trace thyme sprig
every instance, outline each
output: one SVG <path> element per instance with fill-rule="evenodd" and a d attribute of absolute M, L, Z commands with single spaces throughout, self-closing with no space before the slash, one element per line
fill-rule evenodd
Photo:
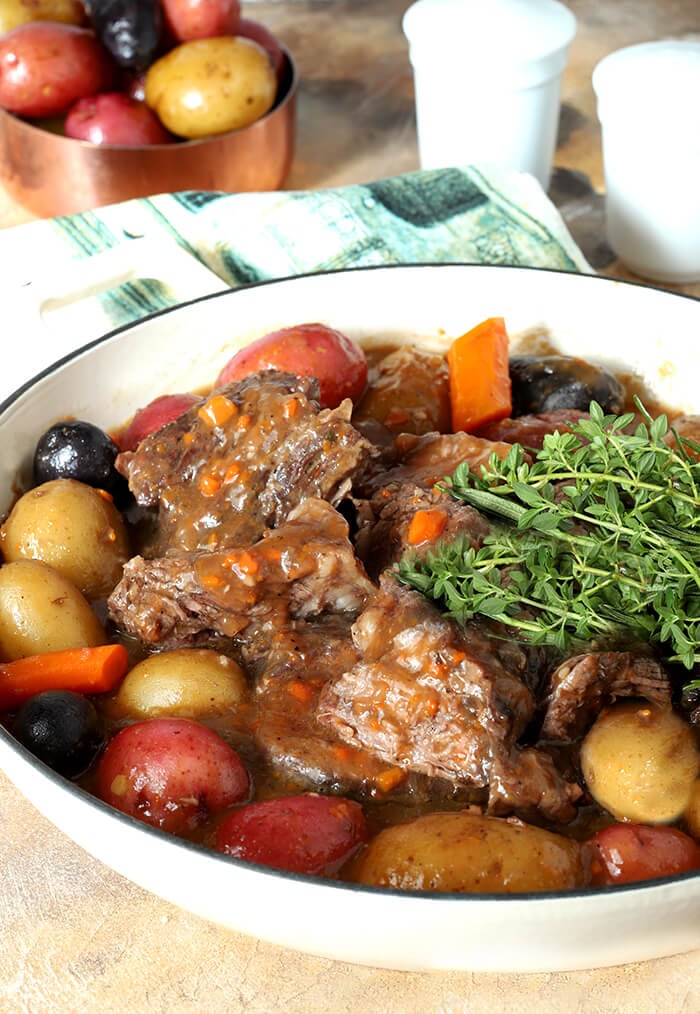
<path fill-rule="evenodd" d="M 434 599 L 442 610 L 462 623 L 478 614 L 499 621 L 524 640 L 566 651 L 586 642 L 605 644 L 637 638 L 654 645 L 668 662 L 680 663 L 690 670 L 700 661 L 700 446 L 670 430 L 665 414 L 653 419 L 638 400 L 636 406 L 644 420 L 633 428 L 635 415 L 607 416 L 596 402 L 590 405 L 590 417 L 571 424 L 571 431 L 549 434 L 533 461 L 517 443 L 503 460 L 493 455 L 477 476 L 464 462 L 442 486 L 454 496 L 494 518 L 491 531 L 478 550 L 471 547 L 466 536 L 440 546 L 420 560 L 408 554 L 399 564 L 398 579 Z"/>

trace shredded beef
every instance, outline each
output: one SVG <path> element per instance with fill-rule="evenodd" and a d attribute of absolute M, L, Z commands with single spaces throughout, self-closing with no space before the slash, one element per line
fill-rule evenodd
<path fill-rule="evenodd" d="M 271 639 L 257 680 L 256 693 L 257 716 L 253 735 L 259 754 L 274 771 L 309 788 L 348 791 L 370 781 L 386 766 L 363 750 L 350 749 L 317 722 L 314 705 L 326 680 L 350 667 L 357 661 L 357 652 L 349 635 L 350 619 L 342 616 L 330 616 L 313 624 L 294 621 L 277 630 Z"/>
<path fill-rule="evenodd" d="M 568 820 L 574 816 L 572 801 L 581 793 L 577 786 L 565 783 L 547 755 L 530 748 L 523 756 L 515 743 L 534 714 L 535 701 L 520 675 L 527 665 L 523 655 L 519 672 L 513 664 L 514 649 L 493 638 L 479 625 L 458 628 L 419 595 L 384 574 L 378 593 L 353 625 L 353 636 L 361 660 L 340 678 L 324 686 L 318 703 L 318 719 L 351 745 L 363 747 L 389 763 L 459 784 L 490 789 L 489 808 L 492 812 L 535 810 L 551 819 Z"/>
<path fill-rule="evenodd" d="M 377 579 L 383 570 L 399 560 L 408 549 L 420 557 L 436 545 L 437 538 L 431 542 L 412 543 L 407 536 L 411 521 L 417 511 L 437 508 L 445 513 L 445 525 L 438 538 L 449 541 L 459 535 L 467 534 L 472 545 L 479 546 L 488 530 L 487 521 L 470 507 L 454 500 L 436 485 L 453 473 L 457 465 L 465 461 L 475 470 L 487 462 L 493 452 L 503 458 L 511 446 L 486 441 L 465 433 L 449 434 L 431 433 L 420 437 L 403 433 L 394 443 L 391 455 L 385 454 L 386 467 L 378 468 L 376 464 L 356 479 L 359 529 L 356 539 L 357 550 L 371 577 Z"/>
<path fill-rule="evenodd" d="M 439 540 L 452 541 L 458 536 L 468 536 L 471 545 L 478 549 L 489 529 L 486 520 L 471 507 L 455 500 L 446 493 L 438 489 L 426 490 L 408 483 L 383 486 L 370 503 L 370 517 L 359 530 L 356 540 L 357 551 L 372 578 L 377 579 L 383 570 L 398 562 L 407 551 L 420 558 L 435 548 Z M 418 511 L 435 511 L 439 520 L 436 538 L 417 541 L 409 539 L 411 523 Z"/>
<path fill-rule="evenodd" d="M 571 741 L 581 738 L 604 706 L 619 697 L 640 697 L 662 706 L 671 706 L 671 690 L 668 676 L 660 665 L 653 659 L 624 652 L 585 653 L 568 659 L 552 673 L 541 732 L 541 738 L 554 741 Z"/>
<path fill-rule="evenodd" d="M 367 497 L 377 496 L 382 489 L 406 482 L 426 489 L 430 489 L 453 473 L 458 464 L 467 462 L 477 473 L 481 465 L 485 465 L 494 452 L 503 459 L 510 450 L 512 445 L 488 440 L 462 432 L 451 434 L 430 433 L 422 436 L 403 434 L 396 439 L 393 450 L 393 459 L 390 466 L 380 471 L 369 472 L 363 483 L 358 483 L 358 489 Z"/>
<path fill-rule="evenodd" d="M 126 564 L 122 579 L 108 600 L 109 615 L 122 629 L 146 643 L 163 647 L 181 646 L 219 636 L 242 639 L 252 652 L 265 652 L 256 642 L 269 640 L 273 632 L 293 619 L 307 619 L 327 612 L 357 615 L 374 589 L 349 543 L 346 521 L 324 500 L 309 499 L 294 509 L 285 523 L 267 533 L 256 543 L 244 549 L 205 552 L 146 560 L 137 556 Z"/>
<path fill-rule="evenodd" d="M 316 714 L 318 698 L 325 683 L 350 669 L 358 660 L 358 651 L 350 636 L 350 618 L 343 615 L 328 615 L 313 623 L 294 621 L 277 631 L 257 676 L 255 697 L 256 717 L 252 734 L 258 757 L 273 778 L 281 777 L 308 790 L 350 793 L 359 797 L 415 804 L 458 801 L 465 804 L 483 798 L 472 791 L 456 791 L 453 783 L 396 768 L 362 747 L 347 744 L 319 721 Z"/>
<path fill-rule="evenodd" d="M 569 423 L 589 418 L 589 412 L 569 407 L 568 409 L 558 409 L 539 414 L 524 415 L 513 418 L 507 418 L 489 424 L 479 429 L 479 434 L 482 438 L 510 443 L 520 443 L 525 449 L 538 450 L 542 448 L 545 435 L 557 432 L 570 432 Z"/>
<path fill-rule="evenodd" d="M 376 453 L 371 445 L 350 423 L 352 404 L 348 399 L 334 410 L 319 410 L 317 380 L 274 371 L 264 371 L 218 390 L 180 417 L 145 439 L 134 452 L 123 452 L 117 459 L 117 468 L 128 478 L 130 489 L 141 506 L 157 506 L 160 535 L 155 553 L 175 553 L 246 545 L 260 538 L 265 529 L 279 526 L 294 508 L 312 496 L 337 504 L 349 492 L 355 471 Z"/>

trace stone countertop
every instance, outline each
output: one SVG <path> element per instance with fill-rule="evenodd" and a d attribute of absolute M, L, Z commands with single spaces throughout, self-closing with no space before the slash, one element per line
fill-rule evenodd
<path fill-rule="evenodd" d="M 3 873 L 0 900 L 0 1011 L 33 1014 L 69 1011 L 144 1012 L 331 1012 L 366 1010 L 400 1014 L 415 1012 L 505 1011 L 688 1012 L 700 1011 L 700 952 L 611 969 L 553 974 L 519 975 L 393 972 L 348 965 L 295 953 L 216 927 L 143 891 L 83 852 L 36 811 L 0 773 L 0 855 Z M 270 25 L 294 53 L 301 73 L 297 154 L 286 187 L 308 189 L 365 181 L 417 168 L 412 79 L 400 23 L 406 0 L 292 0 L 250 4 L 246 13 Z M 595 0 L 569 0 L 579 24 L 564 78 L 559 142 L 550 194 L 589 261 L 603 274 L 632 278 L 615 260 L 604 239 L 600 135 L 589 77 L 600 57 L 620 46 L 659 37 L 696 35 L 700 30 L 697 0 L 620 0 L 606 5 Z M 0 227 L 33 220 L 0 192 Z M 681 290 L 700 295 L 698 284 Z"/>

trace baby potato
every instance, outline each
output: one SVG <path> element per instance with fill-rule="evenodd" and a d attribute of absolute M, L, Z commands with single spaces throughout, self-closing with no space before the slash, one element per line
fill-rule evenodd
<path fill-rule="evenodd" d="M 253 41 L 242 37 L 223 36 L 186 42 L 171 50 L 152 65 L 147 72 L 145 84 L 145 100 L 169 131 L 181 137 L 191 139 L 220 134 L 247 126 L 264 115 L 272 106 L 276 97 L 277 82 L 270 58 L 263 48 Z"/>
<path fill-rule="evenodd" d="M 19 560 L 0 566 L 0 657 L 7 661 L 55 651 L 100 645 L 107 641 L 103 627 L 84 596 L 69 580 L 45 563 L 35 560 Z"/>
<path fill-rule="evenodd" d="M 647 824 L 671 823 L 682 815 L 688 805 L 694 782 L 700 771 L 700 757 L 693 732 L 688 724 L 673 711 L 637 701 L 613 706 L 602 712 L 583 741 L 581 752 L 581 768 L 589 792 L 600 805 L 618 819 Z"/>
<path fill-rule="evenodd" d="M 165 715 L 188 717 L 195 717 L 236 708 L 245 697 L 247 690 L 245 674 L 236 661 L 211 649 L 194 649 L 184 648 L 153 654 L 135 665 L 122 682 L 117 697 L 117 708 L 144 718 Z"/>
<path fill-rule="evenodd" d="M 463 811 L 430 814 L 380 831 L 348 868 L 349 879 L 362 884 L 403 889 L 506 894 L 530 891 L 549 891 L 575 888 L 585 884 L 586 877 L 580 846 L 577 842 L 537 827 Z"/>
<path fill-rule="evenodd" d="M 109 55 L 99 43 L 92 29 L 51 21 L 31 21 L 0 35 L 0 107 L 18 115 L 35 118 L 61 116 L 76 101 L 86 96 L 110 89 L 114 81 L 115 69 Z"/>
<path fill-rule="evenodd" d="M 108 494 L 73 479 L 55 479 L 42 484 L 27 492 L 18 500 L 0 531 L 0 545 L 5 560 L 10 562 L 22 559 L 38 559 L 50 565 L 78 587 L 89 600 L 107 596 L 119 580 L 123 566 L 130 554 L 128 537 L 123 519 Z"/>
<path fill-rule="evenodd" d="M 96 778 L 97 795 L 113 807 L 139 820 L 173 834 L 186 834 L 201 826 L 209 817 L 245 800 L 250 790 L 249 776 L 241 757 L 218 733 L 202 724 L 183 718 L 155 718 L 131 724 L 120 730 L 108 743 L 97 765 Z"/>
<path fill-rule="evenodd" d="M 84 25 L 87 21 L 87 15 L 81 0 L 3 0 L 0 4 L 0 34 L 4 33 L 23 24 L 36 21 L 46 21 L 57 22 L 79 26 Z"/>

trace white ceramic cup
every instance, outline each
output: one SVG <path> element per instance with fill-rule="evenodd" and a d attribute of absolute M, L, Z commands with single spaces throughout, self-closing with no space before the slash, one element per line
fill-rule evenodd
<path fill-rule="evenodd" d="M 606 193 L 606 228 L 608 241 L 621 262 L 643 278 L 680 285 L 700 281 L 700 41 L 661 40 L 627 47 L 605 57 L 593 70 L 593 83 L 601 122 Z"/>
<path fill-rule="evenodd" d="M 492 164 L 533 174 L 546 190 L 549 184 L 556 142 L 560 104 L 561 77 L 568 58 L 568 50 L 576 30 L 576 21 L 570 10 L 556 0 L 418 0 L 404 13 L 403 24 L 414 74 L 417 130 L 421 168 L 432 168 L 473 163 Z"/>

